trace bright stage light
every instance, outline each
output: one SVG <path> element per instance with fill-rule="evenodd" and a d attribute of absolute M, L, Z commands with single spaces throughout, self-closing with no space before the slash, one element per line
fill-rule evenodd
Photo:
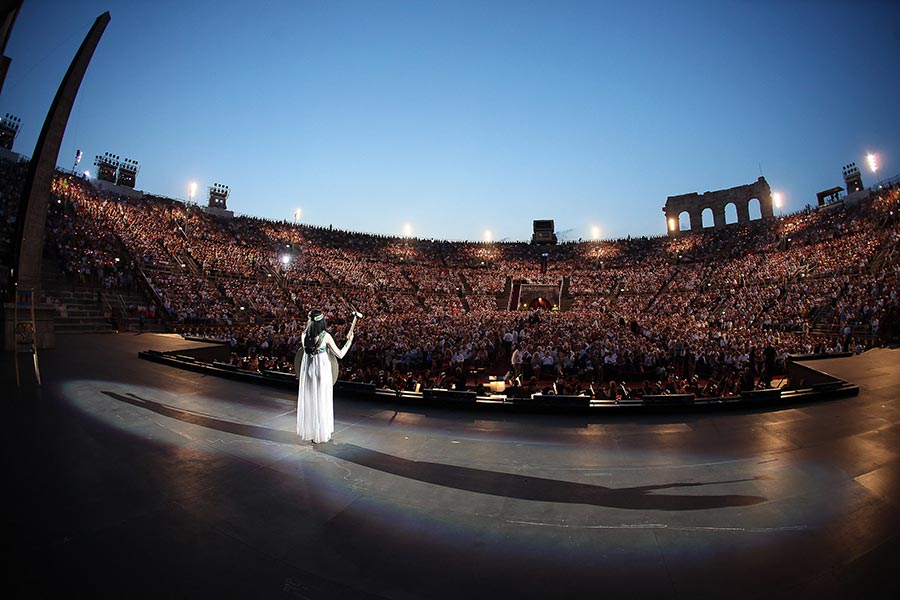
<path fill-rule="evenodd" d="M 670 231 L 675 231 L 676 229 L 676 222 L 675 218 L 669 218 L 669 227 Z"/>
<path fill-rule="evenodd" d="M 591 230 L 592 239 L 595 240 L 599 240 L 600 238 L 600 228 L 596 226 L 593 226 Z"/>
<path fill-rule="evenodd" d="M 484 241 L 487 242 L 491 242 L 492 240 L 492 234 L 491 230 L 485 230 L 484 235 Z"/>
<path fill-rule="evenodd" d="M 413 232 L 411 224 L 408 223 L 404 225 L 403 229 L 403 233 L 405 237 L 412 237 Z"/>
<path fill-rule="evenodd" d="M 281 257 L 281 260 L 282 264 L 287 265 L 291 262 L 291 259 L 289 255 L 286 254 Z"/>
<path fill-rule="evenodd" d="M 873 153 L 868 153 L 866 156 L 866 160 L 870 169 L 874 173 L 876 173 L 879 167 L 878 160 L 878 155 Z"/>
<path fill-rule="evenodd" d="M 302 209 L 298 208 L 293 212 L 294 222 L 296 223 L 300 220 L 302 213 Z"/>
<path fill-rule="evenodd" d="M 774 203 L 775 207 L 780 209 L 782 206 L 782 197 L 781 193 L 775 191 L 772 195 L 773 205 Z"/>
<path fill-rule="evenodd" d="M 191 182 L 189 186 L 189 201 L 192 201 L 193 198 L 196 194 L 197 187 L 197 183 L 195 182 Z"/>

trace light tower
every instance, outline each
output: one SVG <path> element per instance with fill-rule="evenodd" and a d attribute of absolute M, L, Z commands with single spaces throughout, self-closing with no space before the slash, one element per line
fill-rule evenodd
<path fill-rule="evenodd" d="M 134 189 L 136 182 L 136 176 L 139 170 L 139 166 L 138 161 L 126 158 L 119 163 L 118 176 L 116 182 L 117 185 L 128 187 Z"/>
<path fill-rule="evenodd" d="M 0 147 L 12 151 L 13 143 L 19 132 L 21 125 L 21 121 L 18 117 L 14 116 L 7 112 L 4 118 L 0 119 Z"/>
<path fill-rule="evenodd" d="M 854 161 L 849 164 L 844 166 L 842 170 L 847 192 L 849 194 L 863 190 L 863 184 L 860 172 Z"/>
<path fill-rule="evenodd" d="M 227 209 L 227 200 L 230 194 L 229 187 L 226 185 L 219 183 L 215 183 L 208 188 L 209 192 L 208 199 L 208 207 L 225 210 Z"/>
<path fill-rule="evenodd" d="M 102 155 L 95 155 L 94 165 L 98 167 L 96 179 L 112 183 L 116 183 L 116 175 L 120 164 L 120 160 L 119 156 L 107 152 Z"/>

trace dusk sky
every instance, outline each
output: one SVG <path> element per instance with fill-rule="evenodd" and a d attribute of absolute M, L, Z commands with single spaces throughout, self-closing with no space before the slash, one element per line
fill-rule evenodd
<path fill-rule="evenodd" d="M 94 155 L 109 152 L 140 161 L 137 189 L 185 200 L 191 180 L 199 183 L 198 202 L 215 181 L 230 186 L 229 208 L 240 214 L 289 220 L 300 207 L 304 223 L 399 236 L 409 222 L 416 237 L 478 240 L 490 229 L 494 239 L 529 240 L 533 219 L 554 219 L 563 239 L 588 238 L 596 225 L 604 238 L 665 234 L 662 206 L 669 195 L 720 189 L 754 182 L 761 173 L 785 197 L 785 213 L 815 202 L 816 191 L 843 184 L 840 167 L 855 160 L 867 184 L 900 171 L 900 1 L 730 0 L 704 2 L 428 1 L 304 1 L 214 2 L 113 0 L 25 1 L 5 53 L 12 61 L 0 99 L 0 111 L 23 119 L 13 150 L 30 156 L 58 84 L 95 18 L 108 9 L 112 17 L 82 84 L 61 149 L 58 165 L 71 169 L 76 149 L 85 152 L 79 169 L 95 173 Z M 867 151 L 879 154 L 881 171 L 874 177 L 863 162 Z"/>

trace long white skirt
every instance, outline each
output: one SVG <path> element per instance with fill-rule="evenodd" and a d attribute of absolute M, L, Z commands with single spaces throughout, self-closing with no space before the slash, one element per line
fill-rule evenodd
<path fill-rule="evenodd" d="M 331 363 L 326 351 L 312 356 L 307 354 L 303 355 L 300 371 L 298 398 L 297 421 L 297 434 L 304 440 L 310 440 L 317 443 L 329 441 L 334 430 L 333 399 L 333 389 L 331 367 Z"/>

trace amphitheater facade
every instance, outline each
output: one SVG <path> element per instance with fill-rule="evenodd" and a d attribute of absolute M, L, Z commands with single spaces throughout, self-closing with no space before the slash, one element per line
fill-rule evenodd
<path fill-rule="evenodd" d="M 726 227 L 726 207 L 732 203 L 736 209 L 738 223 L 750 222 L 750 203 L 754 200 L 758 200 L 761 216 L 765 219 L 773 216 L 773 205 L 770 186 L 762 175 L 755 183 L 714 191 L 708 191 L 703 194 L 693 193 L 673 196 L 669 196 L 663 209 L 666 219 L 669 236 L 676 236 L 682 231 L 680 225 L 680 215 L 686 212 L 689 216 L 690 231 L 698 231 L 704 228 L 702 216 L 705 210 L 711 210 L 713 218 L 713 229 Z"/>

